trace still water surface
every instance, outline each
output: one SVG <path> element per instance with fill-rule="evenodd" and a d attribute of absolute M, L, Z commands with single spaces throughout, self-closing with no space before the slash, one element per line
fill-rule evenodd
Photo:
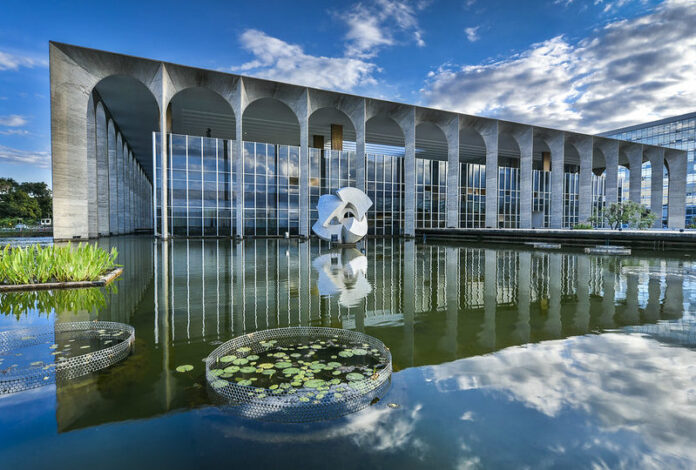
<path fill-rule="evenodd" d="M 590 256 L 577 251 L 543 251 L 484 245 L 437 245 L 395 240 L 369 240 L 356 250 L 331 250 L 315 241 L 302 243 L 293 240 L 215 241 L 175 241 L 165 245 L 144 237 L 121 237 L 99 242 L 118 247 L 125 270 L 115 289 L 46 294 L 40 298 L 12 295 L 0 296 L 0 329 L 94 319 L 124 322 L 136 327 L 135 353 L 118 366 L 70 383 L 0 397 L 0 468 L 208 468 L 233 467 L 270 468 L 616 468 L 694 468 L 696 460 L 696 264 L 687 253 L 639 253 L 631 257 Z M 380 339 L 391 349 L 395 373 L 385 399 L 363 411 L 338 420 L 306 425 L 269 424 L 242 419 L 213 404 L 207 391 L 202 360 L 222 342 L 250 331 L 292 325 L 328 326 L 359 330 Z M 194 364 L 192 373 L 176 373 L 177 365 Z"/>

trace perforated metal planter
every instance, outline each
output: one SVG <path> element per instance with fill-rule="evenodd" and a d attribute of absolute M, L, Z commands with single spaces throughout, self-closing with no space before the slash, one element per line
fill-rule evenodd
<path fill-rule="evenodd" d="M 13 367 L 5 363 L 0 368 L 0 395 L 36 388 L 45 385 L 66 381 L 109 367 L 126 358 L 131 352 L 135 337 L 135 330 L 132 326 L 115 322 L 98 321 L 94 322 L 74 322 L 58 323 L 53 326 L 23 328 L 0 332 L 0 358 L 13 354 L 20 355 L 27 348 L 54 343 L 58 337 L 86 340 L 107 336 L 115 343 L 111 346 L 105 346 L 96 351 L 88 352 L 61 360 L 57 360 L 37 366 Z"/>
<path fill-rule="evenodd" d="M 259 331 L 235 338 L 219 346 L 206 359 L 206 378 L 210 392 L 218 402 L 230 405 L 229 410 L 243 417 L 266 421 L 293 423 L 310 422 L 334 419 L 360 410 L 380 400 L 390 385 L 392 369 L 392 359 L 388 348 L 379 340 L 359 332 L 323 327 L 291 327 Z M 248 380 L 238 382 L 225 380 L 219 375 L 220 363 L 226 358 L 233 357 L 244 360 L 248 356 L 254 357 L 268 352 L 268 343 L 272 342 L 275 350 L 311 341 L 326 341 L 327 343 L 358 344 L 370 351 L 379 360 L 379 364 L 370 375 L 358 380 L 338 383 L 325 382 L 319 386 L 314 386 L 317 380 L 308 380 L 292 387 L 271 389 L 248 384 Z"/>

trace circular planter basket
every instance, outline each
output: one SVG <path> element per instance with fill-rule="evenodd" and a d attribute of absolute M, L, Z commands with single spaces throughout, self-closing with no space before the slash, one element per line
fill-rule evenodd
<path fill-rule="evenodd" d="M 132 326 L 120 323 L 103 321 L 93 321 L 91 322 L 74 322 L 58 323 L 53 327 L 32 327 L 0 332 L 0 358 L 4 359 L 0 367 L 0 395 L 36 388 L 48 384 L 64 382 L 111 366 L 124 359 L 131 353 L 135 337 L 135 330 Z M 20 356 L 29 348 L 39 348 L 44 346 L 50 350 L 56 350 L 58 341 L 98 342 L 102 344 L 99 349 L 60 360 L 54 356 L 59 353 L 43 353 L 54 362 L 38 361 L 26 366 L 8 367 L 7 357 Z"/>
<path fill-rule="evenodd" d="M 211 393 L 219 403 L 229 404 L 232 412 L 244 417 L 264 421 L 295 423 L 310 422 L 334 419 L 358 411 L 380 400 L 390 385 L 392 369 L 392 359 L 388 348 L 379 340 L 359 332 L 323 327 L 290 327 L 259 331 L 235 338 L 219 346 L 206 359 L 206 379 Z M 252 382 L 246 378 L 255 374 L 270 374 L 269 380 Z M 311 360 L 322 354 L 329 355 L 338 350 L 338 355 L 327 356 L 324 361 Z M 276 357 L 275 364 L 268 362 L 268 355 Z M 355 362 L 372 363 L 371 369 Z M 272 374 L 279 379 L 269 386 Z"/>

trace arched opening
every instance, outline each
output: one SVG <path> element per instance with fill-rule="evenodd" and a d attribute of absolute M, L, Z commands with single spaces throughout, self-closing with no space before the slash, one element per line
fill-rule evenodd
<path fill-rule="evenodd" d="M 168 137 L 169 201 L 171 217 L 169 227 L 173 236 L 229 236 L 232 232 L 232 175 L 231 150 L 228 139 L 234 139 L 236 132 L 236 119 L 230 104 L 219 94 L 207 88 L 195 87 L 181 90 L 172 97 L 167 108 Z"/>
<path fill-rule="evenodd" d="M 605 227 L 604 216 L 607 207 L 606 186 L 606 159 L 601 149 L 597 147 L 593 147 L 592 170 L 592 211 L 593 225 L 596 227 Z"/>
<path fill-rule="evenodd" d="M 153 162 L 153 133 L 159 130 L 159 106 L 151 91 L 139 80 L 127 75 L 110 75 L 95 85 L 92 94 L 98 109 L 103 109 L 104 117 L 100 125 L 97 119 L 97 137 L 95 158 L 98 163 L 95 174 L 97 190 L 96 206 L 99 213 L 97 217 L 99 234 L 116 234 L 133 232 L 136 228 L 147 228 L 151 226 L 152 219 L 144 216 L 145 208 L 150 206 L 151 200 L 145 205 L 137 205 L 135 194 L 146 186 L 151 188 L 156 172 Z M 100 132 L 98 127 L 106 121 L 106 132 Z M 129 150 L 129 154 L 123 151 L 124 144 Z M 136 221 L 143 220 L 144 225 Z"/>
<path fill-rule="evenodd" d="M 497 217 L 498 227 L 503 228 L 515 228 L 519 227 L 520 194 L 520 162 L 521 154 L 519 146 L 513 135 L 504 131 L 499 133 L 498 142 L 498 165 L 497 172 L 498 184 L 497 207 Z"/>
<path fill-rule="evenodd" d="M 273 98 L 263 98 L 250 103 L 244 111 L 242 119 L 243 137 L 243 211 L 244 235 L 268 236 L 299 235 L 300 128 L 298 119 L 292 110 L 284 103 Z"/>
<path fill-rule="evenodd" d="M 625 151 L 621 150 L 619 152 L 619 159 L 618 161 L 619 165 L 617 173 L 618 187 L 618 201 L 621 202 L 627 201 L 631 199 L 631 173 L 630 160 Z"/>
<path fill-rule="evenodd" d="M 567 228 L 571 228 L 580 222 L 579 217 L 579 206 L 580 190 L 579 186 L 580 156 L 576 146 L 566 142 L 564 151 L 565 159 L 563 195 L 563 216 L 562 227 Z"/>
<path fill-rule="evenodd" d="M 356 147 L 356 135 L 354 125 L 348 116 L 340 110 L 330 107 L 316 109 L 310 116 L 308 121 L 309 133 L 309 164 L 310 226 L 318 219 L 317 206 L 319 197 L 323 194 L 333 194 L 337 190 L 343 187 L 355 187 L 357 174 Z"/>
<path fill-rule="evenodd" d="M 533 140 L 532 187 L 532 228 L 550 227 L 551 201 L 551 152 L 549 147 L 545 140 L 536 136 Z"/>
<path fill-rule="evenodd" d="M 430 122 L 422 122 L 416 126 L 416 228 L 445 228 L 447 212 L 446 204 L 448 157 L 448 144 L 444 133 L 438 126 Z"/>
<path fill-rule="evenodd" d="M 366 194 L 373 201 L 373 205 L 368 212 L 368 229 L 370 235 L 397 235 L 402 233 L 404 225 L 404 137 L 401 127 L 392 119 L 382 114 L 371 118 L 366 123 L 365 176 Z"/>
<path fill-rule="evenodd" d="M 485 142 L 480 133 L 472 127 L 463 127 L 459 133 L 459 177 L 460 181 L 459 226 L 463 228 L 480 228 L 485 227 L 486 170 L 485 166 L 486 152 Z"/>

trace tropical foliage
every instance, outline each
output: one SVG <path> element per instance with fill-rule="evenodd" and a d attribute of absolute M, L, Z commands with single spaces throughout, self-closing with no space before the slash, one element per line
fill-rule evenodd
<path fill-rule="evenodd" d="M 658 217 L 648 208 L 636 202 L 630 200 L 619 203 L 612 203 L 603 213 L 593 215 L 590 219 L 591 222 L 599 225 L 607 224 L 611 229 L 618 229 L 625 226 L 636 229 L 646 229 L 652 227 Z"/>
<path fill-rule="evenodd" d="M 0 293 L 0 315 L 12 315 L 19 319 L 31 312 L 36 312 L 40 315 L 47 315 L 53 312 L 73 312 L 98 310 L 107 307 L 105 293 L 118 292 L 114 283 L 105 288 L 37 290 Z"/>
<path fill-rule="evenodd" d="M 52 194 L 46 183 L 40 182 L 35 182 L 19 183 L 10 178 L 0 178 L 0 227 L 10 227 L 15 225 L 19 219 L 26 223 L 31 223 L 43 218 L 52 218 Z"/>
<path fill-rule="evenodd" d="M 0 253 L 0 284 L 28 284 L 52 282 L 93 281 L 98 279 L 103 274 L 116 267 L 117 251 L 115 247 L 109 252 L 93 245 L 80 243 L 76 248 L 69 243 L 63 246 L 49 246 L 43 247 L 36 245 L 23 248 L 19 247 L 11 248 L 8 244 Z"/>

